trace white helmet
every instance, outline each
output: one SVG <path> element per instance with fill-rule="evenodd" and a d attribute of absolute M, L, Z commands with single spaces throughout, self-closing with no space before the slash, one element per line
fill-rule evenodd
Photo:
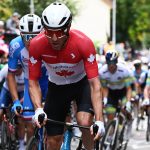
<path fill-rule="evenodd" d="M 134 66 L 139 65 L 143 64 L 142 63 L 141 60 L 137 59 L 133 61 Z"/>
<path fill-rule="evenodd" d="M 55 2 L 51 4 L 47 7 L 45 9 L 42 14 L 42 20 L 43 26 L 48 28 L 51 29 L 59 29 L 66 28 L 70 25 L 72 20 L 72 16 L 70 11 L 67 6 L 59 2 Z"/>
<path fill-rule="evenodd" d="M 40 17 L 34 14 L 29 14 L 25 15 L 21 18 L 19 22 L 19 26 L 20 32 L 22 32 L 27 33 L 25 32 L 30 33 L 28 32 L 34 33 L 38 33 L 42 30 L 42 26 L 41 19 Z"/>

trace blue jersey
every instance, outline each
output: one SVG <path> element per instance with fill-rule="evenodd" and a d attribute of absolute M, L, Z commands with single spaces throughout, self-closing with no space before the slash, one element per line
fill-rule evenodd
<path fill-rule="evenodd" d="M 9 71 L 13 72 L 17 70 L 18 62 L 19 60 L 21 64 L 25 75 L 25 77 L 27 80 L 29 76 L 28 71 L 29 73 L 28 69 L 28 65 L 29 55 L 28 51 L 25 46 L 22 40 L 21 36 L 19 36 L 17 37 L 10 42 L 9 47 L 9 57 L 8 66 Z"/>
<path fill-rule="evenodd" d="M 29 57 L 29 53 L 22 40 L 21 36 L 18 36 L 10 42 L 9 47 L 9 54 L 8 67 L 9 71 L 13 72 L 17 70 L 18 61 L 20 61 L 21 64 L 24 72 L 25 81 L 25 85 L 24 94 L 25 92 L 23 106 L 26 109 L 32 109 L 34 108 L 29 94 L 28 87 L 29 72 L 28 65 Z M 45 97 L 45 90 L 46 92 L 47 90 L 47 84 L 45 84 L 45 86 L 42 85 L 45 83 L 48 83 L 48 77 L 44 69 L 40 69 L 43 70 L 42 75 L 40 79 L 41 88 L 44 93 L 41 94 Z M 33 113 L 25 112 L 23 116 L 25 116 L 26 118 L 30 117 L 29 118 L 33 115 Z"/>
<path fill-rule="evenodd" d="M 139 82 L 140 75 L 145 71 L 143 70 L 142 69 L 140 73 L 137 73 L 134 69 L 133 74 L 136 79 L 136 82 Z"/>

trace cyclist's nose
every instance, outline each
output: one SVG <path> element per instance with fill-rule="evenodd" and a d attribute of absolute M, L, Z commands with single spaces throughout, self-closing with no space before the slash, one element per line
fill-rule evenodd
<path fill-rule="evenodd" d="M 57 41 L 58 39 L 55 33 L 54 33 L 52 37 L 52 41 Z"/>

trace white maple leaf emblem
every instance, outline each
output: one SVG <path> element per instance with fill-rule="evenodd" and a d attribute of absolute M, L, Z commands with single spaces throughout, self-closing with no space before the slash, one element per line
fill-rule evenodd
<path fill-rule="evenodd" d="M 95 56 L 92 54 L 90 54 L 89 58 L 87 60 L 91 63 L 93 63 L 95 59 Z"/>
<path fill-rule="evenodd" d="M 34 57 L 30 57 L 30 61 L 32 64 L 36 64 L 37 62 L 36 58 L 35 60 Z"/>

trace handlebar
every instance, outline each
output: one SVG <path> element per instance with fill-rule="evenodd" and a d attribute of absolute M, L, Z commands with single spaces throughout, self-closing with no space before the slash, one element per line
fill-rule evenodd
<path fill-rule="evenodd" d="M 98 127 L 95 123 L 93 126 L 94 137 L 95 135 L 96 137 L 96 135 L 98 131 Z M 94 143 L 94 148 L 97 150 L 99 149 L 99 140 L 96 140 Z"/>
<path fill-rule="evenodd" d="M 65 126 L 68 128 L 72 128 L 75 127 L 84 129 L 88 129 L 89 131 L 90 127 L 84 126 L 83 126 L 76 124 L 68 122 L 63 122 L 50 119 L 47 119 L 47 121 L 52 123 L 60 125 Z"/>
<path fill-rule="evenodd" d="M 22 107 L 18 106 L 16 108 L 17 113 L 19 113 L 20 115 L 21 108 Z"/>
<path fill-rule="evenodd" d="M 44 112 L 42 115 L 41 113 L 38 117 L 38 121 L 41 125 L 43 123 L 45 116 Z"/>

